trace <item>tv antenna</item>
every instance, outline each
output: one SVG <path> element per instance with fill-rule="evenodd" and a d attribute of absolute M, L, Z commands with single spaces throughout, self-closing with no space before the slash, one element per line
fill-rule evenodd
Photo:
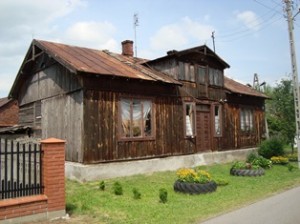
<path fill-rule="evenodd" d="M 135 57 L 137 57 L 137 40 L 136 29 L 139 24 L 138 14 L 136 12 L 134 15 L 134 29 L 135 43 Z"/>

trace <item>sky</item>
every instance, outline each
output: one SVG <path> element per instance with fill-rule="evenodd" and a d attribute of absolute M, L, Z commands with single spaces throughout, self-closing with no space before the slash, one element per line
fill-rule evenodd
<path fill-rule="evenodd" d="M 259 83 L 265 82 L 273 86 L 282 79 L 292 78 L 291 71 L 290 49 L 287 20 L 282 0 L 161 0 L 5 0 L 0 0 L 0 98 L 7 96 L 31 43 L 32 39 L 38 39 L 91 48 L 121 53 L 121 42 L 125 40 L 134 40 L 137 51 L 137 56 L 142 58 L 153 59 L 164 56 L 168 50 L 182 50 L 206 44 L 212 51 L 214 48 L 212 35 L 214 31 L 215 49 L 216 53 L 229 64 L 230 68 L 225 70 L 225 75 L 244 84 L 253 84 L 254 73 L 258 74 Z M 299 68 L 300 50 L 300 14 L 296 15 L 300 6 L 300 0 L 294 0 L 294 33 L 296 49 L 297 63 Z M 134 14 L 137 14 L 138 20 L 137 26 L 134 26 Z"/>

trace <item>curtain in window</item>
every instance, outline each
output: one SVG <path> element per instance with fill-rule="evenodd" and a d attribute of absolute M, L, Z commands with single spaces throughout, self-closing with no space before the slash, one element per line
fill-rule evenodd
<path fill-rule="evenodd" d="M 140 101 L 141 100 L 133 100 L 133 114 L 132 119 L 133 133 L 133 137 L 137 137 L 141 136 L 141 132 L 142 118 L 142 105 Z"/>
<path fill-rule="evenodd" d="M 151 131 L 152 127 L 151 126 L 151 108 L 152 106 L 151 101 L 143 101 L 143 116 L 144 126 L 144 130 L 145 136 L 151 136 Z"/>
<path fill-rule="evenodd" d="M 122 134 L 120 134 L 124 137 L 140 137 L 151 136 L 152 134 L 152 117 L 151 111 L 152 105 L 151 101 L 147 100 L 126 99 L 122 99 L 121 102 L 121 124 Z"/>
<path fill-rule="evenodd" d="M 130 100 L 125 100 L 125 99 L 121 101 L 121 109 L 122 127 L 122 136 L 124 136 L 129 137 L 130 135 L 131 118 L 130 113 L 131 108 L 130 110 L 131 105 Z"/>
<path fill-rule="evenodd" d="M 195 135 L 195 127 L 194 129 L 195 121 L 195 114 L 194 105 L 190 103 L 188 103 L 185 108 L 186 114 L 186 121 L 185 119 L 186 125 L 186 136 L 191 136 Z"/>
<path fill-rule="evenodd" d="M 215 134 L 217 135 L 221 135 L 221 126 L 220 121 L 221 123 L 220 118 L 220 108 L 219 106 L 215 106 Z"/>

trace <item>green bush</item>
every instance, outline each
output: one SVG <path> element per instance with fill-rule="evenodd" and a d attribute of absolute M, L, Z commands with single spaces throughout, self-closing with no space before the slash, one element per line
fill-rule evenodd
<path fill-rule="evenodd" d="M 289 161 L 293 162 L 297 162 L 298 160 L 298 154 L 296 153 L 292 153 L 294 154 L 288 154 L 286 155 L 289 160 Z"/>
<path fill-rule="evenodd" d="M 265 169 L 271 168 L 272 166 L 272 161 L 261 156 L 259 156 L 253 160 L 251 164 L 254 165 L 259 166 Z"/>
<path fill-rule="evenodd" d="M 251 152 L 247 155 L 247 157 L 246 162 L 251 163 L 256 159 L 259 157 L 257 152 L 253 151 Z"/>
<path fill-rule="evenodd" d="M 229 184 L 229 181 L 226 179 L 221 178 L 217 178 L 214 180 L 218 186 L 225 186 Z"/>
<path fill-rule="evenodd" d="M 282 141 L 280 139 L 276 138 L 270 138 L 270 139 L 263 141 L 260 145 L 258 150 L 258 154 L 264 157 L 265 158 L 269 159 L 273 156 L 280 156 L 284 154 L 284 145 Z"/>
<path fill-rule="evenodd" d="M 166 203 L 167 202 L 168 194 L 167 190 L 165 188 L 161 188 L 160 190 L 159 188 L 159 194 L 160 202 L 162 203 Z"/>
<path fill-rule="evenodd" d="M 287 167 L 290 172 L 292 172 L 296 167 L 291 164 L 288 164 Z"/>
<path fill-rule="evenodd" d="M 117 182 L 114 183 L 113 187 L 113 191 L 115 195 L 123 195 L 123 188 L 121 184 L 117 181 Z"/>
<path fill-rule="evenodd" d="M 103 191 L 105 190 L 105 182 L 103 181 L 102 180 L 99 184 L 99 189 Z"/>
<path fill-rule="evenodd" d="M 133 198 L 136 199 L 141 199 L 141 194 L 137 188 L 133 188 L 132 192 L 133 190 Z"/>

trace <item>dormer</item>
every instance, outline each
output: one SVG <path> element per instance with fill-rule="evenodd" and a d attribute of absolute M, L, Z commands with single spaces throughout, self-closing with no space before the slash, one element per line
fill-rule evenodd
<path fill-rule="evenodd" d="M 205 45 L 197 47 L 188 49 L 187 50 L 177 51 L 176 50 L 168 51 L 166 56 L 147 62 L 147 66 L 148 65 L 160 71 L 164 72 L 170 76 L 178 80 L 183 82 L 187 82 L 196 83 L 202 85 L 215 86 L 224 87 L 224 70 L 230 67 L 227 63 L 216 54 L 208 47 Z"/>

